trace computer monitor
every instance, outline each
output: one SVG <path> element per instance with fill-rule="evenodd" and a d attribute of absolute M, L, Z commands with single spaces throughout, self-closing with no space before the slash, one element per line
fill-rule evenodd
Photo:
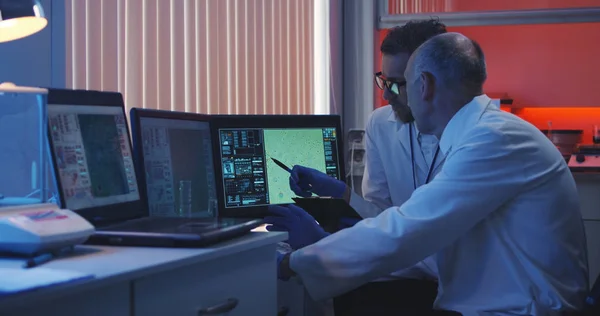
<path fill-rule="evenodd" d="M 292 199 L 295 195 L 289 188 L 289 173 L 271 159 L 276 159 L 292 169 L 294 165 L 301 165 L 319 170 L 337 179 L 344 181 L 344 163 L 342 155 L 341 121 L 338 115 L 237 115 L 235 116 L 216 116 L 213 122 L 213 140 L 217 145 L 215 158 L 218 163 L 217 174 L 218 184 L 221 188 L 219 199 L 222 207 L 221 211 L 230 216 L 261 216 L 265 214 L 267 205 L 295 203 Z"/>
<path fill-rule="evenodd" d="M 130 113 L 133 139 L 134 153 L 140 181 L 145 188 L 141 188 L 147 198 L 149 211 L 151 216 L 184 217 L 216 217 L 218 209 L 214 169 L 213 154 L 209 116 L 198 114 L 133 108 Z"/>
<path fill-rule="evenodd" d="M 140 198 L 130 143 L 129 133 L 121 93 L 74 90 L 50 89 L 48 96 L 48 114 L 49 142 L 62 207 L 77 211 L 82 211 L 114 205 L 131 209 L 123 212 L 123 217 L 134 217 L 140 210 L 139 206 Z M 100 214 L 87 214 L 93 217 Z"/>

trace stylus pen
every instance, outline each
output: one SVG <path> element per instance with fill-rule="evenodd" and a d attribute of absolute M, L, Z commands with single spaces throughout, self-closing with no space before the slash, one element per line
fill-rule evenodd
<path fill-rule="evenodd" d="M 52 253 L 47 253 L 41 254 L 32 258 L 28 259 L 23 266 L 25 268 L 31 268 L 36 267 L 49 262 L 58 257 L 61 255 L 66 254 L 70 252 L 75 248 L 71 247 L 67 247 L 65 248 L 59 250 L 59 251 Z"/>
<path fill-rule="evenodd" d="M 271 158 L 275 164 L 276 164 L 283 169 L 290 173 L 292 172 L 292 170 L 284 164 L 278 160 L 274 158 L 271 157 Z"/>
<path fill-rule="evenodd" d="M 56 257 L 51 253 L 47 253 L 45 254 L 39 255 L 33 258 L 28 259 L 24 265 L 24 268 L 31 268 L 39 266 L 50 261 L 54 259 Z"/>

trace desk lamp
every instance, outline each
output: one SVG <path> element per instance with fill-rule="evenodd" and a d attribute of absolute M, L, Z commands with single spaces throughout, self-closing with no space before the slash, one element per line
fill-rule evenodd
<path fill-rule="evenodd" d="M 16 40 L 30 35 L 36 33 L 44 28 L 48 23 L 47 19 L 46 19 L 41 5 L 38 0 L 0 0 L 0 42 L 6 42 Z"/>

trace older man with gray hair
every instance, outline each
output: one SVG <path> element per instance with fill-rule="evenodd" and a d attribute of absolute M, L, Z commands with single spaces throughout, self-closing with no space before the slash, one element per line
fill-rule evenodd
<path fill-rule="evenodd" d="M 298 276 L 314 299 L 323 299 L 337 295 L 404 267 L 409 267 L 435 253 L 439 275 L 439 290 L 435 305 L 437 309 L 458 311 L 464 315 L 558 315 L 581 308 L 588 288 L 587 258 L 584 232 L 579 208 L 578 195 L 573 178 L 561 154 L 538 129 L 516 116 L 499 110 L 482 91 L 486 76 L 485 57 L 477 43 L 458 33 L 449 33 L 436 36 L 424 43 L 412 56 L 406 71 L 408 102 L 420 131 L 434 135 L 440 140 L 440 147 L 447 158 L 442 170 L 429 184 L 420 186 L 403 206 L 389 208 L 376 217 L 363 220 L 354 226 L 331 235 L 314 244 L 279 257 L 279 277 L 283 279 Z"/>

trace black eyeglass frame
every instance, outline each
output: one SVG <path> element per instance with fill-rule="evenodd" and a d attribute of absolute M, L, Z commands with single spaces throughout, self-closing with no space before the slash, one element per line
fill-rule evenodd
<path fill-rule="evenodd" d="M 379 89 L 383 90 L 387 88 L 388 90 L 394 94 L 398 95 L 401 87 L 406 86 L 406 82 L 405 80 L 399 81 L 390 80 L 383 77 L 382 72 L 378 72 L 374 74 L 374 79 L 376 84 Z"/>

